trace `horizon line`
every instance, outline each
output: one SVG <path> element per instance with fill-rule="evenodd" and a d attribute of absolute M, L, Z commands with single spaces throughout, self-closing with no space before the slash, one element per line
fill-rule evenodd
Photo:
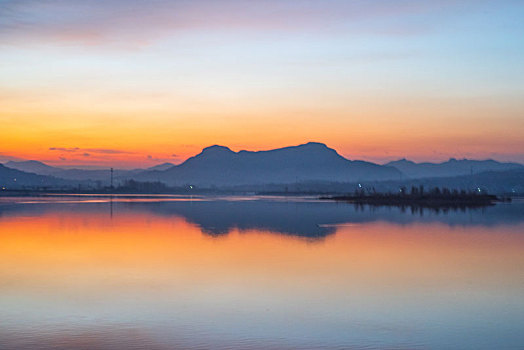
<path fill-rule="evenodd" d="M 62 160 L 43 159 L 39 157 L 31 158 L 24 158 L 11 156 L 0 153 L 0 164 L 4 165 L 10 162 L 21 162 L 36 161 L 49 166 L 65 169 L 102 170 L 112 168 L 120 170 L 143 170 L 167 163 L 173 164 L 175 166 L 182 164 L 189 159 L 201 154 L 206 150 L 215 147 L 225 148 L 235 154 L 243 152 L 257 153 L 262 152 L 267 152 L 310 145 L 318 145 L 334 151 L 340 156 L 349 161 L 363 161 L 380 165 L 386 165 L 391 162 L 405 160 L 420 164 L 428 163 L 433 164 L 442 164 L 453 160 L 488 161 L 494 161 L 502 163 L 514 163 L 524 165 L 524 162 L 516 160 L 498 159 L 495 157 L 474 157 L 461 156 L 463 157 L 451 156 L 439 157 L 439 159 L 420 159 L 420 157 L 411 157 L 407 155 L 393 156 L 352 158 L 340 153 L 334 148 L 328 146 L 325 142 L 309 141 L 300 144 L 285 146 L 274 148 L 253 150 L 241 149 L 234 151 L 228 146 L 217 144 L 213 144 L 202 148 L 200 152 L 190 155 L 183 159 L 177 158 L 171 159 L 156 159 L 148 155 L 141 165 L 136 164 L 140 162 L 133 162 L 135 165 L 122 166 L 122 161 L 116 161 L 114 166 L 108 165 L 83 163 L 74 161 L 69 164 L 55 164 Z M 61 149 L 58 147 L 49 147 L 50 150 Z M 131 153 L 124 151 L 118 151 L 117 153 Z M 147 162 L 154 165 L 144 165 Z M 105 159 L 111 160 L 110 156 Z M 80 147 L 75 149 L 81 150 Z"/>

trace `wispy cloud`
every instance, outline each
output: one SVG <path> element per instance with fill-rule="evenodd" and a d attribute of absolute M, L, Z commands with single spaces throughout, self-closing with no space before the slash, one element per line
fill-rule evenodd
<path fill-rule="evenodd" d="M 75 147 L 71 148 L 59 147 L 50 147 L 49 149 L 50 151 L 54 151 L 70 153 L 78 153 L 83 152 L 83 156 L 90 156 L 89 152 L 90 153 L 93 153 L 109 155 L 122 154 L 135 154 L 135 152 L 132 152 L 114 149 L 94 148 L 83 148 Z"/>
<path fill-rule="evenodd" d="M 87 0 L 9 0 L 0 2 L 0 42 L 20 41 L 58 41 L 89 45 L 110 44 L 137 45 L 145 45 L 161 37 L 190 30 L 260 30 L 297 31 L 312 30 L 316 31 L 332 30 L 402 35 L 422 30 L 429 25 L 428 21 L 408 21 L 406 16 L 422 15 L 438 11 L 447 11 L 452 14 L 457 7 L 476 6 L 482 1 L 462 0 L 443 0 L 439 1 L 405 0 L 394 1 L 384 0 L 367 1 L 319 0 L 225 0 L 221 1 L 213 0 L 117 0 L 109 1 Z"/>
<path fill-rule="evenodd" d="M 51 147 L 48 149 L 52 151 L 56 151 L 72 153 L 76 152 L 80 150 L 79 148 L 71 148 L 55 147 Z"/>
<path fill-rule="evenodd" d="M 135 152 L 126 151 L 113 149 L 93 148 L 86 148 L 82 150 L 93 153 L 108 154 L 134 154 Z"/>

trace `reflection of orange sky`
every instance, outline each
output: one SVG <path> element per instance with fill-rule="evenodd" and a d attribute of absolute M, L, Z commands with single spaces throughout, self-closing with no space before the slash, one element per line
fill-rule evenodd
<path fill-rule="evenodd" d="M 79 215 L 67 213 L 15 219 L 5 218 L 0 222 L 0 276 L 3 290 L 32 288 L 45 285 L 49 290 L 80 290 L 93 293 L 117 291 L 123 288 L 170 288 L 183 286 L 188 289 L 214 288 L 218 286 L 253 289 L 261 288 L 294 291 L 306 290 L 310 293 L 343 293 L 348 287 L 371 291 L 377 288 L 400 290 L 407 287 L 426 288 L 467 285 L 502 292 L 505 287 L 516 286 L 523 287 L 522 270 L 524 266 L 524 236 L 518 234 L 521 227 L 506 227 L 497 230 L 495 235 L 492 229 L 453 227 L 438 224 L 427 226 L 400 226 L 381 223 L 341 227 L 336 234 L 314 243 L 291 237 L 254 231 L 243 232 L 233 231 L 227 236 L 215 238 L 206 236 L 195 226 L 180 219 L 118 214 L 113 220 L 101 214 Z M 338 287 L 324 290 L 327 285 Z"/>

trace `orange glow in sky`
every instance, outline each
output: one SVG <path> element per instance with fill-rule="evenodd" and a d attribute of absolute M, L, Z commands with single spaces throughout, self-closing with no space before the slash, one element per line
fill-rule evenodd
<path fill-rule="evenodd" d="M 415 160 L 440 161 L 453 157 L 524 162 L 524 69 L 524 43 L 522 39 L 524 4 L 512 1 L 444 1 L 437 6 L 435 2 L 361 2 L 333 1 L 328 8 L 322 1 L 227 1 L 220 3 L 205 0 L 195 2 L 157 1 L 153 6 L 147 2 L 115 0 L 97 4 L 75 0 L 66 3 L 55 0 L 42 3 L 9 1 L 2 5 L 6 15 L 0 16 L 0 160 L 36 159 L 58 166 L 90 165 L 135 168 L 166 162 L 179 163 L 208 146 L 218 143 L 236 150 L 265 150 L 315 141 L 325 143 L 347 158 L 383 162 L 405 157 Z"/>

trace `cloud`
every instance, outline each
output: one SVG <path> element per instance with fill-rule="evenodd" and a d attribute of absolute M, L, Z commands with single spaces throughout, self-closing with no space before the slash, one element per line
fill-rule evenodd
<path fill-rule="evenodd" d="M 107 154 L 134 154 L 134 152 L 125 151 L 113 149 L 109 149 L 93 148 L 86 148 L 82 150 L 94 153 Z"/>
<path fill-rule="evenodd" d="M 62 152 L 73 153 L 84 152 L 82 156 L 90 156 L 90 154 L 86 152 L 100 154 L 134 154 L 134 152 L 125 151 L 113 149 L 93 148 L 83 148 L 75 147 L 71 148 L 59 147 L 50 147 L 49 150 L 52 151 L 57 151 Z"/>
<path fill-rule="evenodd" d="M 71 148 L 55 147 L 51 147 L 48 149 L 52 151 L 56 151 L 72 153 L 76 152 L 80 150 L 80 148 Z"/>
<path fill-rule="evenodd" d="M 420 0 L 376 0 L 372 1 L 320 0 L 173 0 L 114 0 L 110 1 L 88 0 L 9 0 L 0 2 L 0 42 L 33 41 L 53 41 L 96 46 L 101 44 L 143 46 L 163 37 L 189 31 L 201 31 L 232 30 L 237 32 L 254 31 L 321 31 L 330 30 L 393 35 L 402 35 L 420 30 L 429 25 L 428 21 L 408 21 L 405 17 L 429 14 L 444 10 L 448 14 L 456 14 L 456 9 L 469 5 L 473 8 L 483 1 L 459 0 L 424 1 Z"/>

